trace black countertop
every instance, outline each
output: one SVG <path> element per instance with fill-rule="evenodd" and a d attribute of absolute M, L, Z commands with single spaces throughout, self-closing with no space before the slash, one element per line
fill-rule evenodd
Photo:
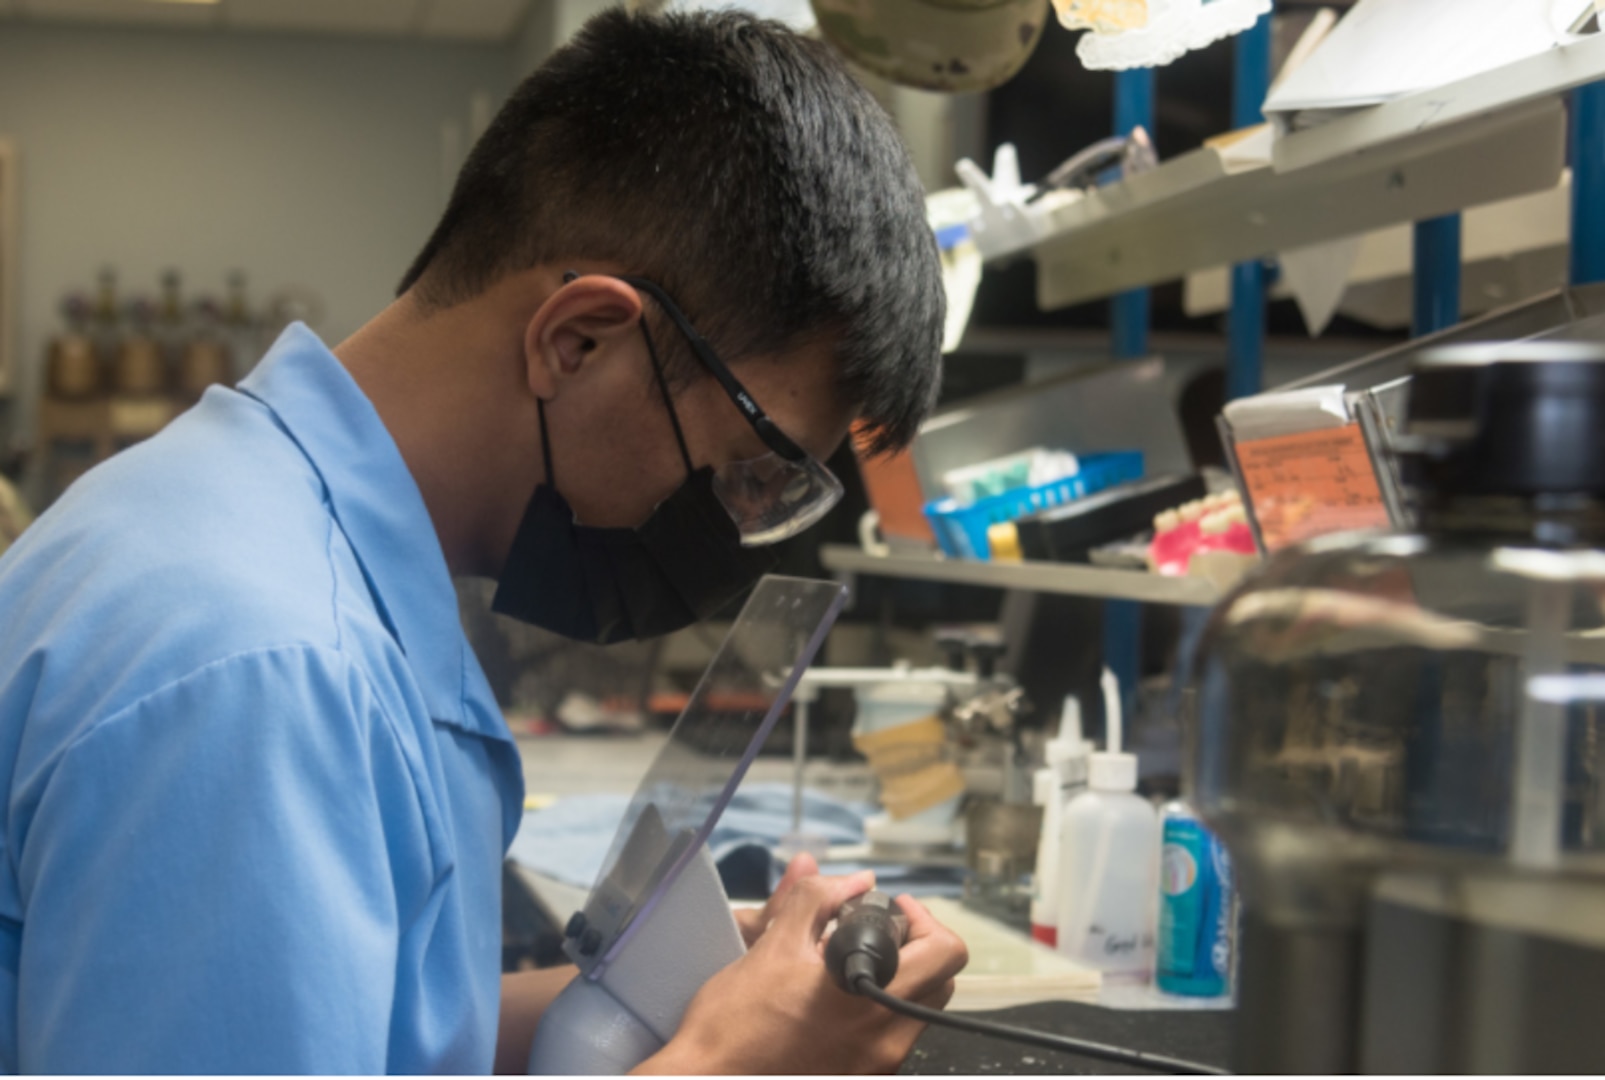
<path fill-rule="evenodd" d="M 1010 1024 L 1229 1069 L 1236 1012 L 1231 1010 L 1118 1010 L 1078 1003 L 1049 1002 L 972 1015 Z M 920 1037 L 900 1072 L 905 1075 L 1072 1074 L 1143 1074 L 1140 1068 L 932 1025 Z"/>

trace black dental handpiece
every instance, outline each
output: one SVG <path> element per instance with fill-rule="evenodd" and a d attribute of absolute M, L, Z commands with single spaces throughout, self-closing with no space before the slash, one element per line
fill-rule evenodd
<path fill-rule="evenodd" d="M 859 981 L 866 977 L 877 987 L 884 987 L 892 981 L 898 969 L 898 954 L 908 935 L 908 921 L 891 896 L 872 889 L 846 902 L 838 912 L 836 929 L 827 941 L 825 955 L 827 968 L 838 986 L 849 992 L 859 992 Z"/>

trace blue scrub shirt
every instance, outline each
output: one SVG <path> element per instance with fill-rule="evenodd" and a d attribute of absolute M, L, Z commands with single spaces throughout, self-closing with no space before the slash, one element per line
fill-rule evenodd
<path fill-rule="evenodd" d="M 0 1067 L 13 1072 L 486 1073 L 492 1065 L 499 1002 L 501 861 L 518 825 L 524 792 L 517 750 L 461 628 L 453 586 L 424 502 L 398 450 L 367 398 L 313 332 L 292 326 L 238 390 L 216 388 L 161 433 L 87 473 L 0 560 Z"/>

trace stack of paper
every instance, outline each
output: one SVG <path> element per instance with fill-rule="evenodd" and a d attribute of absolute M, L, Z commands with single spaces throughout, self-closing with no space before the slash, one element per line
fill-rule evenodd
<path fill-rule="evenodd" d="M 1359 0 L 1311 55 L 1275 87 L 1265 106 L 1266 115 L 1348 109 L 1373 105 L 1480 74 L 1566 43 L 1592 7 L 1596 0 Z"/>
<path fill-rule="evenodd" d="M 923 901 L 935 917 L 964 941 L 969 951 L 969 964 L 956 980 L 956 993 L 948 1009 L 960 1011 L 979 1011 L 1001 1009 L 1041 1001 L 1070 1000 L 1097 1003 L 1102 981 L 1100 973 L 1074 962 L 1020 932 L 963 906 L 959 901 L 946 898 L 930 898 Z"/>

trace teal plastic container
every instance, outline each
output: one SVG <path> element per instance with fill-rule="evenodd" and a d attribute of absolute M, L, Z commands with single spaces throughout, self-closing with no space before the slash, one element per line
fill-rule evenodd
<path fill-rule="evenodd" d="M 1174 802 L 1165 807 L 1162 818 L 1162 846 L 1156 983 L 1163 992 L 1193 997 L 1218 997 L 1230 994 L 1234 929 L 1232 868 L 1228 851 L 1185 804 Z"/>

